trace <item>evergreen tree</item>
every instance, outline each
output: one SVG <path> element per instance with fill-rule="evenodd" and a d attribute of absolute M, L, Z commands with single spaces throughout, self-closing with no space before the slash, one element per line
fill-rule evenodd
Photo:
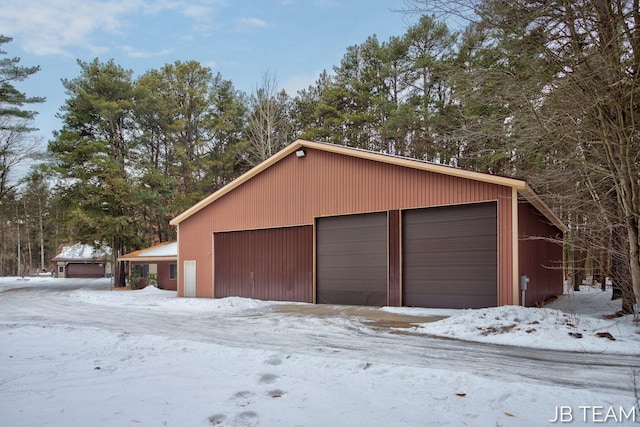
<path fill-rule="evenodd" d="M 22 81 L 40 70 L 40 66 L 26 67 L 18 65 L 20 61 L 18 57 L 0 59 L 0 118 L 5 119 L 9 118 L 14 119 L 33 119 L 36 113 L 32 111 L 24 109 L 25 104 L 43 103 L 45 99 L 41 97 L 30 97 L 16 89 L 12 83 Z M 25 132 L 33 129 L 25 126 L 23 121 L 15 121 L 4 122 L 0 123 L 0 130 L 13 129 L 21 132 Z M 0 34 L 0 46 L 13 40 L 12 38 Z M 0 49 L 0 55 L 7 55 L 6 51 Z"/>
<path fill-rule="evenodd" d="M 131 78 L 132 72 L 123 69 L 112 61 L 101 63 L 97 59 L 89 63 L 78 61 L 81 71 L 80 76 L 70 80 L 62 80 L 69 96 L 59 115 L 63 122 L 63 128 L 55 134 L 48 147 L 54 171 L 61 177 L 61 185 L 58 190 L 63 192 L 67 207 L 67 219 L 73 231 L 75 240 L 93 244 L 106 244 L 112 247 L 116 275 L 121 283 L 120 271 L 115 260 L 132 247 L 139 247 L 144 236 L 138 216 L 138 192 L 132 174 L 134 170 L 131 160 L 131 154 L 134 148 L 132 113 L 136 92 Z"/>
<path fill-rule="evenodd" d="M 246 135 L 246 127 L 248 112 L 247 100 L 245 94 L 235 89 L 231 81 L 223 79 L 221 75 L 217 73 L 212 82 L 210 95 L 211 105 L 209 114 L 212 121 L 212 142 L 209 157 L 210 168 L 207 177 L 203 182 L 204 186 L 203 191 L 211 192 L 226 184 L 249 168 L 247 149 L 248 141 Z"/>
<path fill-rule="evenodd" d="M 329 91 L 333 90 L 334 81 L 332 76 L 325 71 L 323 71 L 316 83 L 306 89 L 299 92 L 297 97 L 293 100 L 292 119 L 295 131 L 301 138 L 312 140 L 341 144 L 343 141 L 337 135 L 337 131 L 342 121 L 338 108 L 333 104 L 332 99 L 329 95 Z"/>
<path fill-rule="evenodd" d="M 40 70 L 39 66 L 27 67 L 19 65 L 20 59 L 16 57 L 11 58 L 3 57 L 0 60 L 0 205 L 10 190 L 17 185 L 17 181 L 11 182 L 10 173 L 16 166 L 35 152 L 36 144 L 28 135 L 31 131 L 35 130 L 31 125 L 36 112 L 25 109 L 27 105 L 44 102 L 44 97 L 31 97 L 20 91 L 14 85 L 15 81 L 19 83 Z M 8 54 L 1 47 L 13 39 L 0 34 L 0 56 Z"/>
<path fill-rule="evenodd" d="M 231 82 L 223 79 L 221 75 L 212 76 L 210 70 L 193 61 L 187 63 L 177 62 L 163 67 L 159 70 L 150 70 L 138 79 L 136 83 L 140 95 L 136 101 L 135 116 L 139 145 L 136 158 L 141 182 L 141 197 L 144 202 L 144 216 L 153 231 L 154 241 L 164 241 L 174 236 L 174 231 L 168 224 L 170 219 L 232 179 L 246 169 L 246 158 L 241 151 L 245 148 L 243 132 L 246 114 L 243 95 L 234 89 Z"/>
<path fill-rule="evenodd" d="M 361 44 L 349 47 L 339 66 L 335 67 L 333 77 L 324 73 L 315 85 L 300 93 L 295 102 L 298 125 L 302 127 L 302 137 L 377 151 L 449 163 L 457 153 L 457 145 L 442 137 L 444 117 L 448 118 L 452 103 L 449 78 L 452 53 L 455 47 L 456 35 L 451 33 L 444 24 L 435 22 L 433 18 L 425 16 L 402 37 L 393 37 L 387 42 L 380 43 L 374 35 Z"/>

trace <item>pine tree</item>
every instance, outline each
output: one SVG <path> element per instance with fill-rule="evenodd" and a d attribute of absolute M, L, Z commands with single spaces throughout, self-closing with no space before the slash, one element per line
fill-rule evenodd
<path fill-rule="evenodd" d="M 101 63 L 97 59 L 89 63 L 78 61 L 81 71 L 80 77 L 70 80 L 64 80 L 63 85 L 70 95 L 58 116 L 63 120 L 63 128 L 54 134 L 55 138 L 49 144 L 49 152 L 52 157 L 53 167 L 63 182 L 59 191 L 63 191 L 67 204 L 67 220 L 75 234 L 75 240 L 85 243 L 109 245 L 112 249 L 116 276 L 121 272 L 115 260 L 129 249 L 139 247 L 144 239 L 143 224 L 139 221 L 136 183 L 132 175 L 134 171 L 131 156 L 134 149 L 132 110 L 136 96 L 131 71 L 126 71 L 112 61 Z"/>

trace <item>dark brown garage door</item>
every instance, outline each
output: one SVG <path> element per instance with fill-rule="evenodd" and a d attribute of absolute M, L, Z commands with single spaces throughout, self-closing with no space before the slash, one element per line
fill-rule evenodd
<path fill-rule="evenodd" d="M 443 308 L 477 308 L 497 306 L 497 207 L 495 202 L 475 204 L 429 208 L 404 211 L 402 220 L 403 240 L 403 305 L 408 306 Z"/>
<path fill-rule="evenodd" d="M 316 238 L 317 250 L 317 303 L 330 304 L 363 305 L 381 306 L 387 304 L 387 213 L 364 214 L 319 218 L 317 222 Z"/>
<path fill-rule="evenodd" d="M 104 277 L 105 271 L 104 264 L 96 264 L 90 263 L 86 264 L 82 263 L 69 263 L 66 267 L 66 271 L 65 276 L 69 278 L 97 278 Z"/>
<path fill-rule="evenodd" d="M 312 302 L 313 236 L 313 226 L 306 226 L 243 231 L 214 233 L 214 293 L 216 298 L 237 296 L 267 300 L 306 302 Z"/>

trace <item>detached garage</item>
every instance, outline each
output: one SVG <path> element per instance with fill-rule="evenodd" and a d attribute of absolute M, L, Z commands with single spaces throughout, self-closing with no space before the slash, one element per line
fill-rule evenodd
<path fill-rule="evenodd" d="M 63 278 L 99 278 L 107 276 L 111 274 L 111 248 L 99 245 L 94 246 L 86 244 L 77 243 L 72 245 L 62 246 L 58 254 L 52 260 L 56 265 L 56 277 Z"/>
<path fill-rule="evenodd" d="M 262 299 L 330 304 L 410 306 L 453 308 L 475 308 L 515 304 L 535 305 L 562 291 L 562 235 L 565 228 L 553 213 L 523 181 L 329 144 L 298 140 L 172 220 L 171 224 L 178 227 L 178 296 L 215 298 L 237 296 Z M 529 278 L 528 287 L 523 291 L 520 286 L 521 276 Z"/>

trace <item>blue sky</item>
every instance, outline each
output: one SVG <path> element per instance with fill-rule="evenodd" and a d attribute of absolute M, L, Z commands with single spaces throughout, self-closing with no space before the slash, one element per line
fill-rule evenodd
<path fill-rule="evenodd" d="M 275 75 L 279 86 L 291 95 L 315 82 L 321 72 L 339 64 L 348 47 L 365 41 L 367 37 L 375 34 L 380 41 L 404 34 L 408 26 L 416 22 L 418 17 L 397 12 L 406 6 L 402 0 L 93 0 L 4 0 L 0 17 L 0 33 L 15 39 L 3 46 L 9 57 L 19 57 L 23 66 L 40 65 L 41 71 L 15 86 L 30 96 L 44 96 L 48 101 L 33 108 L 39 112 L 34 125 L 41 130 L 34 135 L 41 138 L 44 146 L 61 123 L 54 117 L 67 98 L 60 79 L 73 79 L 81 71 L 75 60 L 90 61 L 97 57 L 103 62 L 112 59 L 118 64 L 133 71 L 135 76 L 172 62 L 195 60 L 233 82 L 236 88 L 249 93 L 259 85 L 265 72 Z"/>

